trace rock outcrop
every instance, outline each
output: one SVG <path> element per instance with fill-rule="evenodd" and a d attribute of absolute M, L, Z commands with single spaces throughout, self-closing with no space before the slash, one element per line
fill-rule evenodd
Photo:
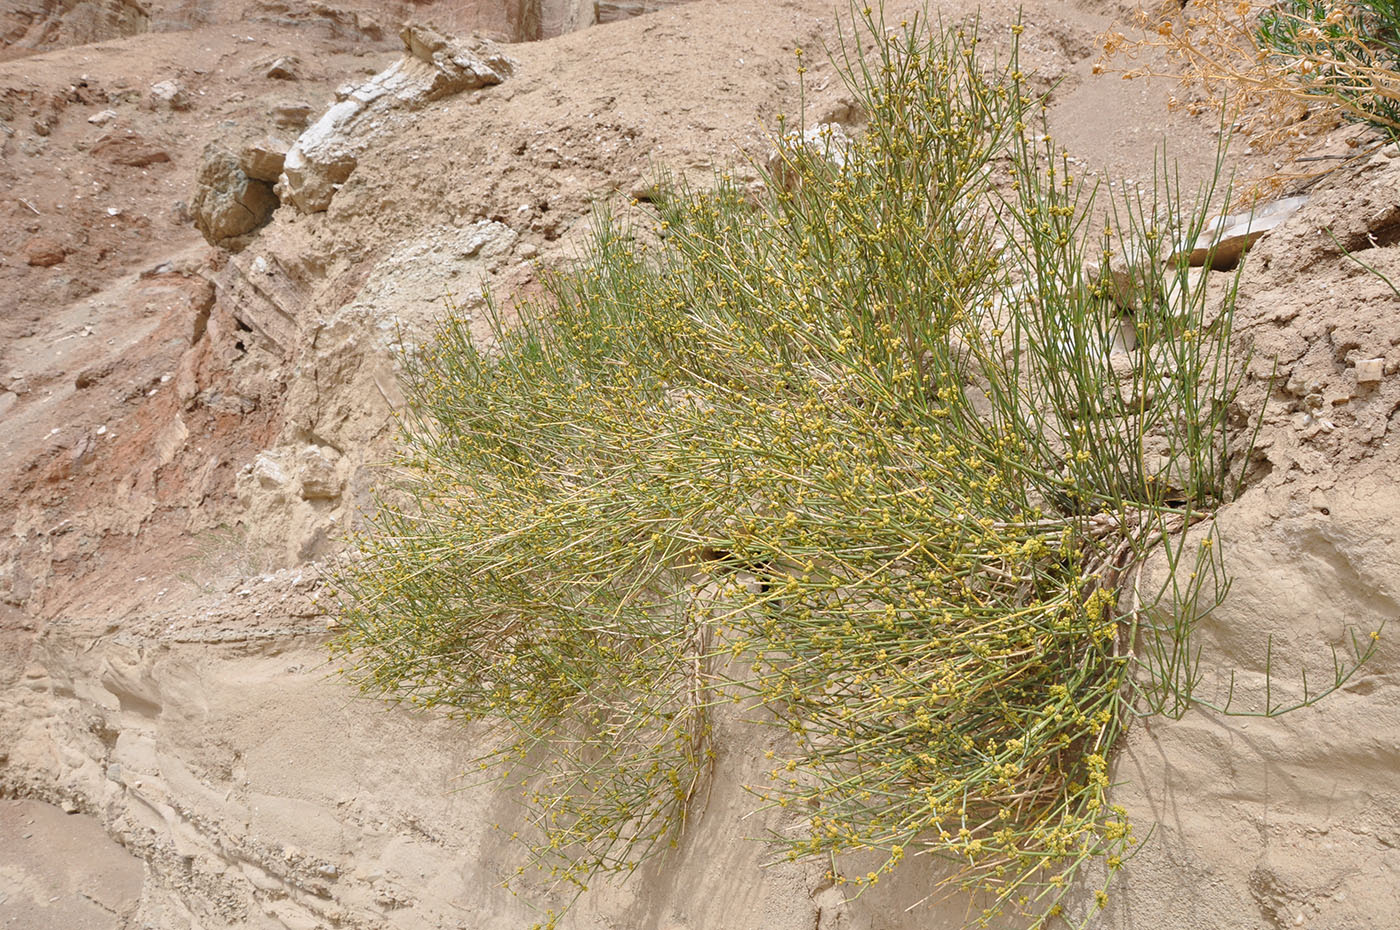
<path fill-rule="evenodd" d="M 360 152 L 384 129 L 384 121 L 393 111 L 412 110 L 446 96 L 499 83 L 512 73 L 513 63 L 491 43 L 483 40 L 469 45 L 456 42 L 426 25 L 409 25 L 401 33 L 405 54 L 394 64 L 365 83 L 346 91 L 340 100 L 298 138 L 285 157 L 282 196 L 304 214 L 327 210 L 336 192 L 355 169 Z"/>
<path fill-rule="evenodd" d="M 149 29 L 150 16 L 146 5 L 138 0 L 18 0 L 8 0 L 0 14 L 0 53 L 7 46 L 23 49 L 39 49 L 57 46 L 69 46 L 136 34 Z"/>
<path fill-rule="evenodd" d="M 281 26 L 306 27 L 318 29 L 337 39 L 377 41 L 383 37 L 383 29 L 376 16 L 367 9 L 358 10 L 320 0 L 255 0 L 244 14 L 249 21 L 275 24 Z M 364 4 L 371 9 L 385 4 Z"/>
<path fill-rule="evenodd" d="M 1181 246 L 1173 258 L 1187 257 L 1190 266 L 1202 266 L 1208 262 L 1214 270 L 1229 270 L 1237 265 L 1246 250 L 1265 234 L 1279 226 L 1304 206 L 1308 200 L 1307 195 L 1296 195 L 1262 205 L 1250 211 L 1215 218 L 1206 224 L 1194 243 Z"/>
<path fill-rule="evenodd" d="M 597 0 L 593 4 L 595 24 L 603 24 L 616 22 L 653 12 L 675 4 L 676 0 Z"/>
<path fill-rule="evenodd" d="M 162 109 L 179 111 L 189 109 L 191 105 L 190 96 L 179 83 L 169 80 L 162 80 L 151 85 L 148 103 L 151 108 L 158 110 Z"/>
<path fill-rule="evenodd" d="M 144 168 L 155 164 L 166 163 L 172 160 L 170 155 L 163 146 L 151 142 L 135 131 L 129 129 L 105 134 L 93 146 L 91 150 L 93 155 L 113 164 L 126 167 Z"/>
<path fill-rule="evenodd" d="M 833 122 L 814 125 L 801 132 L 793 131 L 785 135 L 779 148 L 770 154 L 766 166 L 769 176 L 775 184 L 789 190 L 801 181 L 789 161 L 795 153 L 804 152 L 825 159 L 837 168 L 844 165 L 852 139 L 842 124 Z"/>
<path fill-rule="evenodd" d="M 289 147 L 288 143 L 272 137 L 266 137 L 243 147 L 239 157 L 240 166 L 247 177 L 272 184 L 277 182 L 282 172 Z"/>
<path fill-rule="evenodd" d="M 246 245 L 248 235 L 266 223 L 279 204 L 271 184 L 248 173 L 244 167 L 244 160 L 221 146 L 211 146 L 205 153 L 197 178 L 197 190 L 191 205 L 195 225 L 210 244 L 234 250 Z M 265 161 L 254 157 L 254 167 L 265 167 Z"/>
<path fill-rule="evenodd" d="M 27 241 L 22 250 L 23 257 L 28 265 L 36 267 L 49 267 L 62 263 L 66 256 L 66 250 L 62 244 L 53 238 L 45 236 L 37 236 Z"/>

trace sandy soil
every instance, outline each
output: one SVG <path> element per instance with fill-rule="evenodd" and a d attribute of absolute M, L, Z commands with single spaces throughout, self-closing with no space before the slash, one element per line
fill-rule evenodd
<path fill-rule="evenodd" d="M 63 811 L 38 801 L 4 800 L 0 802 L 0 925 L 9 930 L 113 930 L 132 920 L 139 902 L 142 882 L 142 863 L 115 843 L 96 819 Z"/>

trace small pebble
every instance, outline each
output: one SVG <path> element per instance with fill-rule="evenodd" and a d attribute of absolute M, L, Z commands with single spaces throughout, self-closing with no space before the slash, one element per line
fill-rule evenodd
<path fill-rule="evenodd" d="M 1384 370 L 1384 358 L 1373 358 L 1358 361 L 1355 366 L 1357 381 L 1362 384 L 1372 384 L 1380 382 L 1383 378 Z"/>

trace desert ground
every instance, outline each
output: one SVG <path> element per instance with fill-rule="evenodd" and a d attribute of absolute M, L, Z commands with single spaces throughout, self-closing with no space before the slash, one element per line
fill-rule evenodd
<path fill-rule="evenodd" d="M 594 3 L 465 0 L 11 0 L 0 6 L 0 881 L 0 928 L 28 928 L 526 928 L 539 916 L 499 883 L 514 850 L 504 835 L 520 816 L 511 799 L 462 778 L 482 739 L 472 727 L 361 697 L 336 676 L 324 645 L 336 622 L 320 598 L 326 562 L 342 550 L 394 441 L 402 341 L 423 337 L 450 298 L 467 311 L 537 292 L 541 269 L 568 265 L 586 245 L 594 208 L 635 210 L 660 169 L 702 185 L 720 171 L 756 186 L 779 113 L 859 128 L 848 92 L 825 54 L 847 9 L 817 0 Z M 1330 675 L 1331 648 L 1400 614 L 1400 446 L 1400 295 L 1343 255 L 1338 242 L 1393 279 L 1400 270 L 1400 156 L 1351 127 L 1313 137 L 1287 157 L 1234 145 L 1226 165 L 1242 179 L 1286 169 L 1280 158 L 1335 158 L 1336 171 L 1306 183 L 1306 205 L 1251 247 L 1235 325 L 1253 347 L 1254 394 L 1265 410 L 1248 490 L 1218 514 L 1234 587 L 1200 630 L 1205 688 L 1261 681 L 1266 649 Z M 1118 930 L 1352 930 L 1400 926 L 1400 696 L 1400 648 L 1386 635 L 1364 671 L 1318 706 L 1270 720 L 1204 714 L 1134 723 L 1114 764 L 1118 800 L 1148 836 L 1090 926 Z M 579 901 L 564 926 L 626 930 L 906 930 L 960 926 L 968 901 L 921 904 L 934 871 L 921 863 L 849 901 L 814 862 L 767 867 L 746 791 L 765 737 L 722 729 L 707 805 L 672 853 Z M 1181 86 L 1096 72 L 1097 37 L 1133 12 L 1118 0 L 991 0 L 979 12 L 989 33 L 1023 21 L 1023 62 L 1048 89 L 1050 130 L 1082 169 L 1130 186 L 1148 181 L 1163 145 L 1185 180 L 1205 179 L 1216 161 L 1222 122 L 1210 108 L 1167 107 Z M 934 0 L 930 10 L 952 22 L 972 15 L 970 5 Z M 805 91 L 799 95 L 794 50 L 809 49 Z M 894 2 L 886 19 L 914 16 L 920 5 Z M 435 53 L 467 48 L 472 69 Z"/>

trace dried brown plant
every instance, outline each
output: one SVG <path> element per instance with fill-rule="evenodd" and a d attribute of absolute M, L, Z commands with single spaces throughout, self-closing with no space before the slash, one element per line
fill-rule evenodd
<path fill-rule="evenodd" d="M 1167 75 L 1181 82 L 1183 93 L 1172 98 L 1171 105 L 1197 112 L 1218 106 L 1228 107 L 1227 117 L 1253 151 L 1277 153 L 1283 159 L 1296 158 L 1323 136 L 1349 120 L 1367 123 L 1389 134 L 1400 130 L 1400 74 L 1395 69 L 1396 56 L 1389 21 L 1373 13 L 1374 4 L 1332 2 L 1328 0 L 1194 0 L 1184 9 L 1177 0 L 1168 0 L 1155 6 L 1139 9 L 1128 32 L 1113 30 L 1099 37 L 1103 54 L 1094 70 L 1120 72 L 1125 79 Z M 1257 186 L 1265 191 L 1314 179 L 1326 171 L 1310 163 L 1299 171 L 1277 173 Z"/>

